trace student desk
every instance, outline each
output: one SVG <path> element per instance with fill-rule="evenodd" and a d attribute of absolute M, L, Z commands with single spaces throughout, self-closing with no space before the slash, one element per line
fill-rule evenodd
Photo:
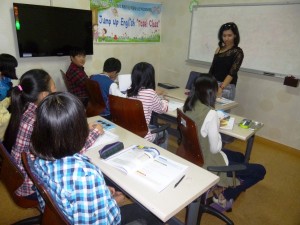
<path fill-rule="evenodd" d="M 193 202 L 219 181 L 219 177 L 187 161 L 168 151 L 163 149 L 128 131 L 116 125 L 116 128 L 109 130 L 110 132 L 119 136 L 119 140 L 123 142 L 125 148 L 134 144 L 138 144 L 146 146 L 152 146 L 158 149 L 162 155 L 183 164 L 188 165 L 188 169 L 184 178 L 180 184 L 174 189 L 174 184 L 178 181 L 175 181 L 165 189 L 159 193 L 155 191 L 131 177 L 126 175 L 117 169 L 107 164 L 100 159 L 98 151 L 102 146 L 93 148 L 87 151 L 85 155 L 89 157 L 93 163 L 99 167 L 103 173 L 127 194 L 151 212 L 161 220 L 165 222 L 167 221 L 188 205 L 189 211 L 186 224 L 196 225 L 200 201 Z M 88 121 L 92 122 L 102 118 L 98 116 L 89 118 Z M 178 219 L 173 219 L 169 221 L 178 223 Z"/>
<path fill-rule="evenodd" d="M 185 99 L 186 101 L 187 96 L 185 93 L 186 90 L 182 88 L 170 89 L 164 89 L 160 87 L 159 86 L 159 90 L 163 90 L 165 92 L 165 96 L 171 101 L 179 102 L 184 103 Z M 167 113 L 163 114 L 158 114 L 154 112 L 152 115 L 152 122 L 150 123 L 157 124 L 158 124 L 158 119 L 161 119 L 167 122 L 177 124 L 176 119 L 174 121 L 174 117 L 176 118 L 177 116 L 176 109 L 173 113 L 173 111 L 168 111 Z M 227 104 L 223 104 L 216 102 L 216 110 L 228 110 L 234 108 L 238 106 L 238 102 L 233 101 L 233 102 Z M 171 127 L 167 129 L 169 133 L 170 134 L 177 137 L 178 139 L 179 135 L 178 130 Z"/>
<path fill-rule="evenodd" d="M 256 130 L 244 129 L 238 126 L 238 123 L 245 118 L 238 116 L 234 115 L 230 115 L 235 118 L 235 123 L 233 129 L 231 130 L 220 129 L 219 132 L 233 137 L 247 142 L 245 153 L 245 162 L 249 162 L 255 136 L 255 134 L 261 127 L 260 128 Z M 174 110 L 173 111 L 169 111 L 164 114 L 160 114 L 154 113 L 153 116 L 153 124 L 157 124 L 158 117 L 159 118 L 168 122 L 173 123 L 177 125 L 177 112 L 178 111 Z M 187 97 L 185 93 L 183 88 L 178 88 L 176 89 L 164 89 L 162 90 L 166 90 L 166 96 L 167 96 L 178 101 L 184 101 Z M 226 104 L 222 104 L 216 103 L 216 110 L 226 110 L 231 109 L 237 106 L 239 104 L 236 102 L 231 102 L 233 103 Z M 176 135 L 174 136 L 179 137 L 178 131 L 175 129 L 170 129 L 168 130 L 171 135 Z"/>
<path fill-rule="evenodd" d="M 159 88 L 159 89 L 164 91 L 165 92 L 165 96 L 175 100 L 176 102 L 176 100 L 180 102 L 184 102 L 186 100 L 187 96 L 185 93 L 186 91 L 187 90 L 183 88 L 169 89 L 164 89 L 160 87 Z M 216 102 L 216 106 L 215 104 L 216 110 L 228 110 L 234 108 L 238 106 L 238 103 L 235 101 L 231 102 L 233 103 L 223 104 Z"/>
<path fill-rule="evenodd" d="M 246 146 L 245 155 L 245 163 L 249 162 L 252 149 L 256 132 L 261 129 L 263 125 L 259 128 L 255 130 L 245 129 L 238 126 L 239 122 L 240 122 L 245 118 L 236 115 L 230 114 L 230 116 L 235 118 L 234 126 L 232 130 L 219 129 L 219 132 L 230 136 L 247 142 Z M 161 119 L 177 124 L 177 112 L 176 110 L 174 111 L 169 111 L 165 114 L 159 115 L 159 118 L 161 115 Z"/>

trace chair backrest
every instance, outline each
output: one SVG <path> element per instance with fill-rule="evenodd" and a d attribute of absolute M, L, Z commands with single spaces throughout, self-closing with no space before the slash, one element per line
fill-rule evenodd
<path fill-rule="evenodd" d="M 177 148 L 176 154 L 181 157 L 201 167 L 203 166 L 204 161 L 202 152 L 200 144 L 198 137 L 198 133 L 197 126 L 193 120 L 191 119 L 186 115 L 179 109 L 177 109 L 177 123 L 178 127 L 181 137 L 178 149 Z"/>
<path fill-rule="evenodd" d="M 70 88 L 65 72 L 62 70 L 60 70 L 62 78 L 63 78 L 64 83 L 67 90 L 68 91 L 70 92 Z"/>
<path fill-rule="evenodd" d="M 16 195 L 15 192 L 23 183 L 24 181 L 24 177 L 21 171 L 18 167 L 15 161 L 9 153 L 2 143 L 0 143 L 0 155 L 2 159 L 1 165 L 0 178 L 2 182 L 6 188 L 12 198 L 17 205 L 24 208 L 30 208 L 37 207 L 38 205 L 38 201 L 36 200 L 31 200 L 21 196 Z"/>
<path fill-rule="evenodd" d="M 68 219 L 60 209 L 55 200 L 52 196 L 50 192 L 44 184 L 44 183 L 39 177 L 34 167 L 33 162 L 27 155 L 24 151 L 22 154 L 22 159 L 24 166 L 25 169 L 41 195 L 45 202 L 45 208 L 42 217 L 42 225 L 46 225 L 55 224 L 66 225 L 71 223 Z"/>
<path fill-rule="evenodd" d="M 97 116 L 98 115 L 103 112 L 106 106 L 106 104 L 102 95 L 101 89 L 97 81 L 92 80 L 90 79 L 86 79 L 85 84 L 88 95 L 88 99 L 89 99 L 86 109 L 86 113 L 87 117 Z"/>
<path fill-rule="evenodd" d="M 145 137 L 148 131 L 148 127 L 147 126 L 142 103 L 140 100 L 127 98 L 118 97 L 118 96 L 109 95 L 109 101 L 112 121 L 118 125 L 132 132 L 141 137 Z"/>
<path fill-rule="evenodd" d="M 208 75 L 208 73 L 202 73 L 194 71 L 191 71 L 186 85 L 185 89 L 190 90 L 191 90 L 195 81 L 201 74 L 206 75 Z"/>

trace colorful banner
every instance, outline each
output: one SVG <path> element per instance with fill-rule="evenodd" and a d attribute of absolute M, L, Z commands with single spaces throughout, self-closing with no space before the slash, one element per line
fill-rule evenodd
<path fill-rule="evenodd" d="M 155 3 L 144 3 L 120 0 L 90 0 L 90 5 L 93 16 L 93 33 L 94 43 L 125 43 L 148 42 L 160 42 L 161 20 L 161 4 Z"/>

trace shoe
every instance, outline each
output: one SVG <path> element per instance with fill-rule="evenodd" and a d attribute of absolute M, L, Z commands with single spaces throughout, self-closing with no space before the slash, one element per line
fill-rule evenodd
<path fill-rule="evenodd" d="M 227 201 L 225 199 L 226 203 L 224 205 L 222 201 L 221 205 L 220 203 L 215 203 L 215 202 L 209 205 L 213 208 L 222 213 L 225 211 L 227 212 L 231 212 L 232 211 L 233 199 L 231 199 Z"/>
<path fill-rule="evenodd" d="M 214 191 L 213 193 L 213 197 L 212 199 L 214 203 L 217 203 L 223 207 L 225 207 L 227 201 L 224 196 L 223 193 L 219 193 L 218 196 Z"/>

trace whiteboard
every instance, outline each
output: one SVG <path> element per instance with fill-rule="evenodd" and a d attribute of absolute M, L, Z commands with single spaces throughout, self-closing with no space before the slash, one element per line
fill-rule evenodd
<path fill-rule="evenodd" d="M 216 49 L 218 46 L 218 32 L 221 25 L 228 22 L 235 22 L 239 29 L 241 40 L 239 46 L 244 50 L 244 60 L 240 70 L 261 74 L 278 76 L 293 75 L 300 79 L 300 3 L 289 3 L 285 4 L 281 4 L 261 4 L 252 5 L 248 4 L 236 5 L 204 5 L 194 7 L 192 14 L 188 60 L 204 63 L 211 63 Z"/>

